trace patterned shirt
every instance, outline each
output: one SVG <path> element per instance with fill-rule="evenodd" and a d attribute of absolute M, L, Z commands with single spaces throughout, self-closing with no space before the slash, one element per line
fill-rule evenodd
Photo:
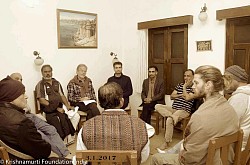
<path fill-rule="evenodd" d="M 172 108 L 176 110 L 184 110 L 188 112 L 189 113 L 191 113 L 191 109 L 193 105 L 194 100 L 193 99 L 188 101 L 189 100 L 186 100 L 182 97 L 179 97 L 175 98 L 175 99 L 173 103 Z M 182 94 L 183 92 L 183 85 L 185 84 L 181 83 L 179 84 L 175 87 L 175 89 L 177 92 L 177 94 Z M 186 92 L 189 93 L 193 93 L 192 88 L 190 87 L 186 87 Z"/>
<path fill-rule="evenodd" d="M 68 93 L 68 100 L 71 102 L 79 102 L 79 101 L 81 98 L 81 86 L 78 85 L 74 83 L 70 82 L 69 83 L 67 87 Z M 84 97 L 87 97 L 91 99 L 92 100 L 96 100 L 95 92 L 92 84 L 92 81 L 89 81 L 88 90 L 89 91 L 84 93 Z"/>

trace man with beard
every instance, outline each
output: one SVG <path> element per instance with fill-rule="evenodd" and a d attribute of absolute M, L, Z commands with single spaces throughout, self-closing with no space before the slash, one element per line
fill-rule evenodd
<path fill-rule="evenodd" d="M 239 119 L 240 127 L 243 131 L 244 132 L 242 146 L 242 150 L 244 149 L 247 143 L 250 131 L 250 84 L 247 84 L 248 80 L 248 75 L 245 70 L 240 67 L 241 66 L 234 65 L 229 67 L 225 70 L 225 81 L 226 91 L 230 91 L 233 92 L 231 97 L 230 97 L 228 101 L 231 106 L 233 107 L 236 112 Z"/>
<path fill-rule="evenodd" d="M 223 77 L 219 69 L 212 66 L 206 66 L 201 66 L 196 69 L 194 77 L 194 85 L 193 83 L 194 94 L 198 97 L 204 98 L 204 103 L 200 106 L 198 110 L 193 113 L 185 131 L 183 146 L 179 153 L 180 154 L 174 154 L 160 153 L 153 155 L 151 164 L 163 165 L 161 164 L 174 165 L 178 165 L 183 164 L 187 165 L 204 164 L 206 163 L 207 153 L 209 141 L 214 138 L 218 137 L 231 135 L 239 130 L 238 122 L 238 118 L 233 108 L 227 101 L 219 92 L 223 90 L 224 84 Z M 230 152 L 228 161 L 232 164 L 234 152 L 232 148 L 228 148 Z M 219 155 L 216 155 L 213 164 L 215 165 L 220 164 L 221 160 Z"/>
<path fill-rule="evenodd" d="M 45 121 L 35 115 L 36 114 L 31 113 L 31 111 L 28 105 L 26 106 L 28 107 L 24 108 L 24 115 L 33 122 L 39 133 L 41 134 L 42 138 L 43 139 L 51 145 L 51 150 L 57 154 L 60 158 L 65 157 L 71 153 L 69 151 L 63 142 L 61 138 L 57 132 L 54 126 L 53 126 L 49 124 Z M 22 83 L 22 75 L 19 73 L 13 73 L 9 76 L 14 80 L 16 80 Z"/>
<path fill-rule="evenodd" d="M 155 66 L 149 66 L 148 71 L 148 78 L 143 81 L 142 90 L 141 96 L 142 102 L 141 106 L 143 107 L 142 112 L 140 118 L 150 125 L 151 121 L 151 114 L 154 109 L 156 104 L 165 104 L 165 100 L 164 97 L 165 95 L 164 90 L 164 86 L 163 79 L 162 79 L 157 76 L 158 70 L 159 69 Z"/>
<path fill-rule="evenodd" d="M 64 140 L 64 138 L 71 134 L 74 137 L 75 129 L 77 125 L 77 122 L 74 128 L 70 120 L 66 114 L 65 113 L 63 108 L 63 104 L 65 105 L 68 110 L 73 109 L 68 102 L 65 96 L 64 95 L 63 90 L 61 85 L 56 79 L 52 78 L 52 67 L 49 65 L 43 65 L 41 69 L 42 74 L 43 78 L 36 86 L 36 91 L 37 95 L 36 97 L 39 101 L 41 109 L 46 115 L 46 119 L 48 123 L 52 125 L 56 128 L 58 133 L 63 140 Z M 76 115 L 80 118 L 78 114 L 77 113 Z"/>
<path fill-rule="evenodd" d="M 121 108 L 124 109 L 128 106 L 129 102 L 129 96 L 132 95 L 133 91 L 132 85 L 130 77 L 127 76 L 122 73 L 122 63 L 120 62 L 115 62 L 113 63 L 113 67 L 115 74 L 114 72 L 114 76 L 110 77 L 107 82 L 115 82 L 120 85 L 123 91 L 124 104 L 123 105 Z"/>
<path fill-rule="evenodd" d="M 77 76 L 76 74 L 72 80 L 71 79 L 67 86 L 68 92 L 68 99 L 71 105 L 74 106 L 78 106 L 80 111 L 86 112 L 87 114 L 86 120 L 87 118 L 87 120 L 97 115 L 100 115 L 100 112 L 98 108 L 97 107 L 95 92 L 93 87 L 91 79 L 86 76 L 87 70 L 87 66 L 84 64 L 79 64 L 77 67 L 76 72 Z M 87 104 L 85 101 L 89 101 L 91 100 L 94 101 Z"/>

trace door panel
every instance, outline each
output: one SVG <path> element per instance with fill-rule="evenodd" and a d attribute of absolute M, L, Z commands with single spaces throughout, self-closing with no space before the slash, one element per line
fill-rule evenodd
<path fill-rule="evenodd" d="M 177 64 L 172 63 L 171 66 L 172 70 L 170 71 L 172 71 L 171 74 L 172 79 L 172 83 L 170 87 L 170 91 L 173 91 L 176 85 L 180 83 L 181 82 L 183 82 L 183 75 L 184 75 L 183 65 L 181 62 L 180 64 L 176 63 Z M 180 81 L 181 79 L 182 81 Z"/>
<path fill-rule="evenodd" d="M 247 67 L 245 61 L 247 61 L 248 57 L 247 56 L 246 49 L 234 49 L 233 62 L 234 65 L 238 65 L 243 68 Z"/>
<path fill-rule="evenodd" d="M 165 32 L 161 31 L 157 33 L 153 33 L 153 52 L 152 56 L 153 54 L 153 59 L 156 60 L 154 59 L 162 60 L 163 63 L 164 57 L 164 33 Z"/>
<path fill-rule="evenodd" d="M 171 35 L 171 58 L 183 58 L 184 54 L 184 31 L 180 31 L 178 32 L 172 32 Z"/>
<path fill-rule="evenodd" d="M 249 33 L 250 29 L 250 25 L 235 25 L 234 29 L 235 33 L 234 31 L 235 37 L 235 43 L 250 43 L 250 37 Z"/>

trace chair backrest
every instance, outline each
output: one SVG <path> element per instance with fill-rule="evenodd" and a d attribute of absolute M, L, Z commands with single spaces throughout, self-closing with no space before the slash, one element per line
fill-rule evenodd
<path fill-rule="evenodd" d="M 208 153 L 206 163 L 206 165 L 213 165 L 214 157 L 217 150 L 220 150 L 220 157 L 223 165 L 227 165 L 228 164 L 229 146 L 235 144 L 234 147 L 234 163 L 232 164 L 236 165 L 240 164 L 241 146 L 242 146 L 243 132 L 244 131 L 240 130 L 235 133 L 231 135 L 212 139 L 210 140 L 208 148 Z"/>
<path fill-rule="evenodd" d="M 1 160 L 2 158 L 2 162 L 1 161 L 0 162 L 1 163 L 5 164 L 3 165 L 10 165 L 11 164 L 8 153 L 4 147 L 0 147 L 0 159 Z"/>
<path fill-rule="evenodd" d="M 5 148 L 7 152 L 19 158 L 24 159 L 34 159 L 34 158 L 30 156 L 20 152 L 10 147 L 1 140 L 0 141 L 0 146 Z"/>
<path fill-rule="evenodd" d="M 118 165 L 122 165 L 122 163 L 127 162 L 131 165 L 137 165 L 137 151 L 135 150 L 122 151 L 118 150 L 82 150 L 80 151 L 76 151 L 76 158 L 77 164 L 81 165 L 83 161 L 87 161 L 92 163 L 92 165 L 96 165 L 98 164 L 105 165 L 110 164 L 110 165 L 115 163 Z"/>
<path fill-rule="evenodd" d="M 171 100 L 171 99 L 170 95 L 165 95 L 165 104 L 169 106 L 172 106 L 174 100 Z"/>
<path fill-rule="evenodd" d="M 40 106 L 40 103 L 37 98 L 37 94 L 35 90 L 33 93 L 34 93 L 34 97 L 35 109 L 35 113 L 37 114 L 42 113 Z"/>
<path fill-rule="evenodd" d="M 250 135 L 247 142 L 247 143 L 244 150 L 241 152 L 241 165 L 250 165 Z"/>

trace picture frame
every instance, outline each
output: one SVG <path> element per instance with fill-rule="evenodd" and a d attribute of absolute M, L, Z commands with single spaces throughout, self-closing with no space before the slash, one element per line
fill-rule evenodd
<path fill-rule="evenodd" d="M 84 12 L 76 11 L 61 9 L 57 9 L 57 26 L 58 44 L 58 48 L 97 48 L 98 43 L 97 36 L 97 14 Z"/>
<path fill-rule="evenodd" d="M 204 41 L 196 41 L 197 52 L 198 51 L 212 51 L 212 40 L 208 40 Z"/>

